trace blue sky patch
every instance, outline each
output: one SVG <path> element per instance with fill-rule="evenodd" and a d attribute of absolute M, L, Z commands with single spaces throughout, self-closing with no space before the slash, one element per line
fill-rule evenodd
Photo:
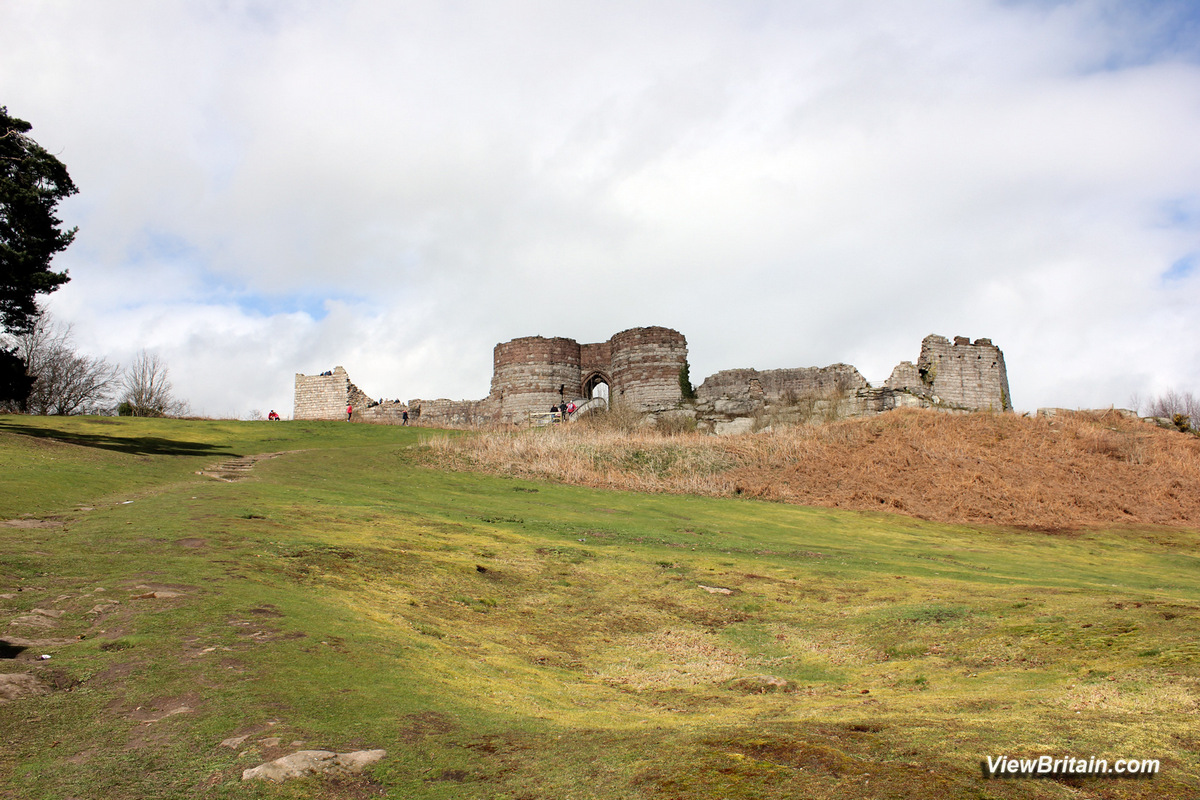
<path fill-rule="evenodd" d="M 1200 253 L 1192 253 L 1173 263 L 1169 269 L 1161 275 L 1164 284 L 1173 284 L 1181 281 L 1196 273 L 1198 267 L 1200 267 Z"/>
<path fill-rule="evenodd" d="M 301 312 L 306 314 L 316 321 L 323 320 L 328 314 L 327 302 L 332 300 L 355 304 L 361 304 L 365 299 L 347 295 L 335 295 L 304 292 L 279 294 L 246 293 L 236 296 L 235 301 L 240 309 L 255 315 L 266 316 Z"/>
<path fill-rule="evenodd" d="M 1176 228 L 1195 229 L 1200 227 L 1200 197 L 1194 196 L 1188 196 L 1171 200 L 1163 204 L 1162 209 L 1166 219 L 1166 226 Z"/>

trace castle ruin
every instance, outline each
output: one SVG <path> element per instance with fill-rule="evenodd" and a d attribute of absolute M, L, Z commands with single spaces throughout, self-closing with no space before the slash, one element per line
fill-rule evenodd
<path fill-rule="evenodd" d="M 872 387 L 854 366 L 839 363 L 830 366 L 761 371 L 753 369 L 723 370 L 705 379 L 696 389 L 694 399 L 684 402 L 681 373 L 687 362 L 687 343 L 683 334 L 663 326 L 627 329 L 600 343 L 582 344 L 570 338 L 523 337 L 495 345 L 489 397 L 477 401 L 419 400 L 376 404 L 352 383 L 342 366 L 320 376 L 296 375 L 294 419 L 341 419 L 348 404 L 354 405 L 357 420 L 396 423 L 407 410 L 414 422 L 433 426 L 522 425 L 566 401 L 589 406 L 610 404 L 649 414 L 682 413 L 696 417 L 699 427 L 720 433 L 751 429 L 750 423 L 768 413 L 783 419 L 874 415 L 898 407 L 924 407 L 956 411 L 1012 410 L 1003 352 L 988 339 L 925 337 L 917 363 L 901 362 L 882 386 Z"/>
<path fill-rule="evenodd" d="M 531 413 L 545 412 L 554 404 L 606 396 L 611 403 L 644 412 L 653 412 L 675 407 L 681 399 L 680 371 L 687 362 L 687 340 L 679 332 L 663 327 L 632 328 L 616 334 L 604 343 L 584 344 L 564 338 L 527 337 L 496 345 L 494 352 L 494 371 L 488 400 L 498 405 L 496 411 L 502 422 L 519 422 Z"/>

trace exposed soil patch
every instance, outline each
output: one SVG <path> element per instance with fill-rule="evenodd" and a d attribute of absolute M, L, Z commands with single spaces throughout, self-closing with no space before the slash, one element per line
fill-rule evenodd
<path fill-rule="evenodd" d="M 279 451 L 281 452 L 265 453 L 239 457 L 224 460 L 213 466 L 197 472 L 197 474 L 203 475 L 226 482 L 235 482 L 249 478 L 253 467 L 261 461 L 272 459 L 295 451 Z"/>
<path fill-rule="evenodd" d="M 429 711 L 406 715 L 404 721 L 400 728 L 400 737 L 407 743 L 415 743 L 428 736 L 444 735 L 452 733 L 458 729 L 457 723 L 448 715 L 437 712 Z"/>
<path fill-rule="evenodd" d="M 65 523 L 61 520 L 51 518 L 51 519 L 18 518 L 0 521 L 0 527 L 4 527 L 26 529 L 55 529 L 63 527 Z"/>
<path fill-rule="evenodd" d="M 175 697 L 162 698 L 151 701 L 135 708 L 128 713 L 129 717 L 140 722 L 147 723 L 158 722 L 171 716 L 194 713 L 201 702 L 200 696 L 195 693 L 189 693 Z"/>
<path fill-rule="evenodd" d="M 27 673 L 14 673 L 10 674 L 0 674 L 0 704 L 19 699 L 24 697 L 41 695 L 49 692 L 49 688 L 34 675 Z"/>

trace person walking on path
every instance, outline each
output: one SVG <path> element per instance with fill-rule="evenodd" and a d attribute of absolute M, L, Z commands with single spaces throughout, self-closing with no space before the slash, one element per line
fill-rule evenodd
<path fill-rule="evenodd" d="M 347 417 L 347 421 L 350 421 L 352 416 L 353 410 L 352 404 L 348 404 L 346 409 Z"/>

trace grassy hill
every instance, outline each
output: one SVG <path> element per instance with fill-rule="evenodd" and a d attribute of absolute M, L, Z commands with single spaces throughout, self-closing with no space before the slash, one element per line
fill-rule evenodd
<path fill-rule="evenodd" d="M 520 798 L 1195 797 L 1200 790 L 1200 736 L 1196 733 L 1200 572 L 1194 528 L 1097 527 L 1054 536 L 1027 530 L 938 523 L 902 516 L 683 494 L 647 494 L 439 469 L 445 445 L 431 449 L 420 429 L 333 424 L 0 417 L 0 655 L 0 675 L 33 674 L 37 690 L 0 704 L 0 798 Z M 1162 772 L 1151 780 L 984 780 L 979 763 L 1000 755 L 1161 759 Z M 388 756 L 360 777 L 269 784 L 241 782 L 241 770 L 300 749 L 353 750 L 384 747 Z"/>

